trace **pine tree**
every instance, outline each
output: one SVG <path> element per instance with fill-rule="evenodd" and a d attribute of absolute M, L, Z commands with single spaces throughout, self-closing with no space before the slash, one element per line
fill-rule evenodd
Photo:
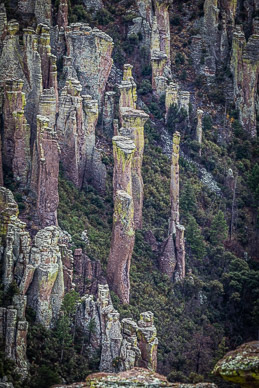
<path fill-rule="evenodd" d="M 194 217 L 190 215 L 189 214 L 186 230 L 186 235 L 187 241 L 191 249 L 193 255 L 197 258 L 201 260 L 204 256 L 206 252 L 205 246 L 201 232 L 197 223 Z"/>
<path fill-rule="evenodd" d="M 228 233 L 228 228 L 227 223 L 225 219 L 224 214 L 220 209 L 219 211 L 212 220 L 210 234 L 210 240 L 213 245 L 218 245 L 223 244 L 223 242 L 227 239 Z"/>

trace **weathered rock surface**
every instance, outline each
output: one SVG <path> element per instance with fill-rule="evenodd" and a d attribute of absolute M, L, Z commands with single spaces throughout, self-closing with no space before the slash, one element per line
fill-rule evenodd
<path fill-rule="evenodd" d="M 129 275 L 131 259 L 134 246 L 135 237 L 134 224 L 134 208 L 132 196 L 128 193 L 119 189 L 116 193 L 114 204 L 113 225 L 111 246 L 107 268 L 107 279 L 111 288 L 119 297 L 122 303 L 129 303 L 130 286 Z"/>
<path fill-rule="evenodd" d="M 151 370 L 155 370 L 157 357 L 157 344 L 156 329 L 153 324 L 153 314 L 150 312 L 142 313 L 138 325 L 132 319 L 126 318 L 120 322 L 119 317 L 119 313 L 114 308 L 112 304 L 109 291 L 109 287 L 105 284 L 99 284 L 98 289 L 97 300 L 91 295 L 85 295 L 77 311 L 77 323 L 85 333 L 89 333 L 88 326 L 90 321 L 93 320 L 96 328 L 95 333 L 91 334 L 89 339 L 91 351 L 101 347 L 101 355 L 100 370 L 106 372 L 114 372 L 128 370 L 138 365 L 141 365 Z"/>
<path fill-rule="evenodd" d="M 128 108 L 121 108 L 122 123 L 122 127 L 119 131 L 120 135 L 126 136 L 133 140 L 136 146 L 136 150 L 133 156 L 132 163 L 132 192 L 134 204 L 134 221 L 135 229 L 141 229 L 142 225 L 142 219 L 143 197 L 144 193 L 143 192 L 142 164 L 143 160 L 144 148 L 144 126 L 148 118 L 148 116 L 144 111 L 136 109 Z"/>
<path fill-rule="evenodd" d="M 36 203 L 37 216 L 39 221 L 38 223 L 42 226 L 57 225 L 57 209 L 59 200 L 58 191 L 59 159 L 59 153 L 60 151 L 56 133 L 53 129 L 49 127 L 49 121 L 46 117 L 38 115 L 37 118 L 37 135 L 33 150 L 31 185 L 31 190 L 34 196 Z"/>
<path fill-rule="evenodd" d="M 83 94 L 90 94 L 93 98 L 98 100 L 99 106 L 101 104 L 106 84 L 108 79 L 112 64 L 111 53 L 112 55 L 113 43 L 112 38 L 103 32 L 96 28 L 93 29 L 86 24 L 80 23 L 75 23 L 66 27 L 65 32 L 65 36 L 67 48 L 67 55 L 71 57 L 72 75 L 74 78 L 78 78 L 82 86 Z"/>
<path fill-rule="evenodd" d="M 254 24 L 254 32 L 249 38 L 247 42 L 246 41 L 242 26 L 236 26 L 233 35 L 231 62 L 231 68 L 233 76 L 234 98 L 236 106 L 240 113 L 240 120 L 245 129 L 254 137 L 256 134 L 256 105 L 257 87 L 259 72 L 259 24 L 256 18 Z"/>
<path fill-rule="evenodd" d="M 18 217 L 18 207 L 14 200 L 12 193 L 8 189 L 0 188 L 0 214 L 1 228 L 0 233 L 2 250 L 1 253 L 1 260 L 3 263 L 3 283 L 6 290 L 15 279 L 22 295 L 27 295 L 28 299 L 28 304 L 36 311 L 36 320 L 47 327 L 51 325 L 53 319 L 57 317 L 63 299 L 65 284 L 68 291 L 72 286 L 72 275 L 71 266 L 73 262 L 72 253 L 67 247 L 68 242 L 67 237 L 59 228 L 52 226 L 41 230 L 37 233 L 32 243 L 29 234 L 25 229 L 25 223 L 21 222 Z"/>
<path fill-rule="evenodd" d="M 8 169 L 13 175 L 14 179 L 19 185 L 21 190 L 28 187 L 31 162 L 30 147 L 30 128 L 24 115 L 25 99 L 25 95 L 22 91 L 23 85 L 23 80 L 12 79 L 10 80 L 6 80 L 4 84 L 3 111 L 4 123 L 2 143 L 2 160 L 4 168 Z"/>
<path fill-rule="evenodd" d="M 253 341 L 242 345 L 235 350 L 229 352 L 218 362 L 214 368 L 213 373 L 221 376 L 224 380 L 236 383 L 245 388 L 255 388 L 259 386 L 259 341 Z"/>
<path fill-rule="evenodd" d="M 56 385 L 51 388 L 81 388 L 94 387 L 98 388 L 105 387 L 141 387 L 148 387 L 159 388 L 163 387 L 186 388 L 217 388 L 216 384 L 210 383 L 187 384 L 179 383 L 169 383 L 166 378 L 166 377 L 142 368 L 136 367 L 128 371 L 117 373 L 118 374 L 104 373 L 102 372 L 89 375 L 85 382 L 68 385 Z"/>
<path fill-rule="evenodd" d="M 114 169 L 113 170 L 113 190 L 114 200 L 117 194 L 117 190 L 123 190 L 132 196 L 132 161 L 136 148 L 135 144 L 130 138 L 123 136 L 114 136 L 112 140 L 113 142 Z"/>
<path fill-rule="evenodd" d="M 18 295 L 13 296 L 13 305 L 8 306 L 7 308 L 1 307 L 0 310 L 0 338 L 3 343 L 5 347 L 4 351 L 6 357 L 14 361 L 17 367 L 17 371 L 22 374 L 23 378 L 27 377 L 28 371 L 28 363 L 26 354 L 27 344 L 27 339 L 28 323 L 25 317 L 26 300 L 26 296 Z"/>
<path fill-rule="evenodd" d="M 185 250 L 184 233 L 185 229 L 179 222 L 180 217 L 179 210 L 179 169 L 180 133 L 176 131 L 173 136 L 173 144 L 171 168 L 170 196 L 171 200 L 171 215 L 169 223 L 169 233 L 168 238 L 163 242 L 161 255 L 159 261 L 160 270 L 171 278 L 173 277 L 175 281 L 180 280 L 185 277 Z"/>

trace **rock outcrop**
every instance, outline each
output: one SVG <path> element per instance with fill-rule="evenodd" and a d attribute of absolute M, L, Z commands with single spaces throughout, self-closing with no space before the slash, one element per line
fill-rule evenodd
<path fill-rule="evenodd" d="M 148 118 L 148 116 L 144 111 L 136 109 L 123 108 L 121 109 L 122 121 L 122 128 L 118 131 L 122 135 L 128 137 L 135 142 L 136 150 L 133 156 L 132 165 L 132 190 L 134 205 L 134 221 L 135 229 L 142 229 L 142 219 L 143 197 L 144 193 L 143 192 L 142 164 L 143 160 L 144 148 L 144 126 Z"/>
<path fill-rule="evenodd" d="M 1 260 L 3 264 L 3 283 L 6 291 L 14 280 L 19 287 L 21 295 L 26 295 L 28 300 L 28 305 L 32 307 L 36 313 L 36 320 L 47 327 L 51 325 L 53 319 L 57 317 L 63 298 L 65 285 L 64 278 L 66 279 L 67 291 L 72 287 L 72 271 L 69 272 L 69 261 L 73 262 L 71 251 L 67 247 L 68 242 L 67 238 L 59 228 L 54 226 L 48 227 L 39 231 L 32 242 L 29 234 L 25 229 L 25 223 L 21 222 L 18 217 L 18 207 L 14 200 L 12 193 L 8 189 L 0 188 L 0 218 L 1 224 L 0 235 L 1 239 L 0 243 L 2 248 L 1 255 Z"/>
<path fill-rule="evenodd" d="M 179 86 L 177 83 L 171 82 L 167 86 L 165 92 L 165 99 L 166 117 L 166 121 L 167 121 L 169 109 L 172 105 L 176 106 L 179 110 L 183 109 L 187 114 L 188 117 L 189 115 L 190 94 L 190 92 L 181 90 L 179 90 Z"/>
<path fill-rule="evenodd" d="M 203 113 L 204 113 L 202 109 L 197 109 L 197 118 L 196 135 L 196 139 L 200 145 L 201 147 L 202 143 L 202 136 L 203 132 L 202 123 Z M 199 154 L 201 157 L 201 149 L 200 147 Z"/>
<path fill-rule="evenodd" d="M 101 106 L 105 88 L 113 62 L 111 58 L 113 47 L 113 43 L 112 38 L 103 32 L 96 28 L 92 29 L 89 25 L 81 23 L 75 23 L 66 27 L 65 31 L 65 35 L 67 50 L 67 56 L 71 58 L 71 66 L 72 76 L 78 79 L 82 87 L 83 94 L 91 95 L 94 99 L 98 100 L 99 105 Z"/>
<path fill-rule="evenodd" d="M 119 130 L 120 134 L 129 138 L 135 142 L 136 150 L 133 156 L 132 167 L 132 189 L 134 205 L 134 221 L 136 230 L 142 228 L 143 189 L 143 184 L 142 173 L 141 173 L 144 149 L 144 126 L 149 116 L 143 111 L 136 108 L 136 102 L 137 98 L 136 89 L 136 85 L 132 76 L 132 66 L 127 63 L 124 67 L 123 80 L 119 87 L 121 93 L 120 98 L 119 107 L 122 126 Z"/>
<path fill-rule="evenodd" d="M 216 384 L 210 383 L 187 384 L 181 383 L 169 383 L 166 378 L 166 377 L 145 369 L 136 367 L 128 371 L 117 373 L 105 373 L 101 372 L 92 374 L 88 376 L 85 382 L 68 385 L 56 385 L 51 388 L 91 388 L 89 387 L 103 388 L 108 386 L 111 387 L 120 387 L 125 386 L 142 388 L 146 387 L 155 388 L 169 387 L 178 388 L 217 388 Z"/>
<path fill-rule="evenodd" d="M 254 388 L 258 387 L 259 383 L 259 341 L 253 341 L 242 345 L 235 350 L 229 352 L 218 362 L 214 368 L 213 373 L 221 376 L 225 380 L 239 385 L 243 388 Z"/>
<path fill-rule="evenodd" d="M 126 192 L 132 197 L 132 162 L 136 148 L 135 144 L 130 138 L 123 136 L 114 136 L 112 140 L 113 142 L 114 169 L 113 170 L 113 195 L 115 200 L 117 194 L 117 190 L 122 190 Z"/>
<path fill-rule="evenodd" d="M 26 352 L 27 348 L 27 342 L 28 322 L 26 321 L 25 314 L 26 302 L 27 304 L 26 296 L 20 295 L 15 295 L 12 302 L 13 304 L 7 307 L 0 307 L 0 339 L 4 345 L 4 349 L 5 357 L 14 361 L 16 365 L 17 372 L 22 374 L 24 380 L 28 373 L 28 364 Z"/>
<path fill-rule="evenodd" d="M 101 353 L 100 370 L 104 372 L 116 372 L 131 369 L 139 365 L 155 371 L 157 359 L 157 344 L 156 329 L 153 324 L 153 314 L 150 312 L 141 313 L 140 320 L 137 325 L 132 319 L 126 318 L 120 322 L 119 317 L 119 313 L 114 308 L 112 304 L 109 291 L 109 287 L 105 284 L 99 284 L 98 289 L 97 300 L 91 295 L 85 295 L 77 311 L 77 324 L 81 327 L 83 331 L 88 332 L 89 321 L 94 320 L 96 330 L 90 337 L 90 343 L 91 349 L 97 349 L 101 346 Z"/>
<path fill-rule="evenodd" d="M 3 127 L 2 150 L 2 159 L 3 167 L 11 173 L 14 179 L 21 189 L 26 189 L 28 186 L 31 162 L 30 147 L 30 128 L 24 115 L 25 99 L 25 95 L 22 91 L 24 81 L 15 79 L 5 80 L 4 86 L 3 107 L 3 114 L 4 120 Z"/>
<path fill-rule="evenodd" d="M 171 215 L 169 223 L 169 234 L 162 247 L 162 253 L 159 260 L 159 265 L 162 272 L 166 274 L 171 278 L 173 277 L 175 281 L 182 280 L 185 276 L 185 251 L 184 232 L 185 228 L 179 222 L 180 215 L 179 214 L 179 154 L 180 134 L 176 131 L 173 136 L 173 145 L 171 169 L 170 197 L 171 199 Z"/>

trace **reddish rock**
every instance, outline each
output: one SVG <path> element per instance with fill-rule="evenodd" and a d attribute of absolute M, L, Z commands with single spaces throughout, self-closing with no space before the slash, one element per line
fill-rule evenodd
<path fill-rule="evenodd" d="M 4 85 L 4 104 L 3 108 L 4 124 L 2 151 L 3 155 L 3 165 L 12 172 L 15 180 L 19 184 L 21 189 L 27 188 L 30 170 L 30 129 L 24 116 L 25 96 L 22 91 L 23 85 L 23 80 L 7 80 Z"/>
<path fill-rule="evenodd" d="M 36 207 L 39 225 L 43 227 L 51 225 L 57 225 L 57 209 L 59 200 L 58 191 L 59 159 L 59 148 L 56 134 L 52 129 L 48 127 L 49 122 L 47 118 L 42 116 L 37 116 L 37 137 L 34 146 L 33 153 L 32 170 L 31 189 L 35 196 L 36 201 Z"/>

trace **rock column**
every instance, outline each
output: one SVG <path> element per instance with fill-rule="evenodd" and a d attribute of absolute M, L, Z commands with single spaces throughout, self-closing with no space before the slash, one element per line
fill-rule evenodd
<path fill-rule="evenodd" d="M 199 109 L 197 111 L 197 120 L 196 135 L 196 139 L 200 145 L 201 147 L 202 143 L 202 135 L 203 131 L 202 128 L 202 124 L 203 110 Z M 199 154 L 201 157 L 201 149 L 200 147 Z"/>
<path fill-rule="evenodd" d="M 173 147 L 171 169 L 171 182 L 170 187 L 171 209 L 171 214 L 169 228 L 169 235 L 162 247 L 162 252 L 159 261 L 160 270 L 176 281 L 180 280 L 185 277 L 185 257 L 184 228 L 179 222 L 179 154 L 180 134 L 176 131 L 173 136 Z"/>
<path fill-rule="evenodd" d="M 33 151 L 32 174 L 31 189 L 35 196 L 37 203 L 36 207 L 39 224 L 43 227 L 51 225 L 57 225 L 57 209 L 59 200 L 58 191 L 59 159 L 59 148 L 56 134 L 51 127 L 49 129 L 49 120 L 43 116 L 37 116 L 37 137 L 35 142 Z"/>
<path fill-rule="evenodd" d="M 114 176 L 113 180 L 114 190 L 114 208 L 113 221 L 112 240 L 107 269 L 107 276 L 108 282 L 111 288 L 119 297 L 122 303 L 129 303 L 129 292 L 130 290 L 129 275 L 131 259 L 134 246 L 135 235 L 134 228 L 134 208 L 132 194 L 132 182 L 131 169 L 132 157 L 135 150 L 135 145 L 130 139 L 120 136 L 113 137 L 114 157 Z"/>
<path fill-rule="evenodd" d="M 143 197 L 143 189 L 142 166 L 144 150 L 144 126 L 149 116 L 143 111 L 135 109 L 129 109 L 121 108 L 122 118 L 122 128 L 118 131 L 124 136 L 126 136 L 133 140 L 136 146 L 136 151 L 134 154 L 132 164 L 132 189 L 134 205 L 134 220 L 136 229 L 141 229 L 142 225 L 142 219 Z"/>
<path fill-rule="evenodd" d="M 113 186 L 114 200 L 117 194 L 117 190 L 122 190 L 126 192 L 130 195 L 132 195 L 132 162 L 136 147 L 133 141 L 126 137 L 122 136 L 114 136 L 112 140 L 113 142 L 114 169 L 113 172 Z"/>
<path fill-rule="evenodd" d="M 24 81 L 12 79 L 5 82 L 4 91 L 4 105 L 3 107 L 4 121 L 3 142 L 2 146 L 3 158 L 3 165 L 12 172 L 15 180 L 19 185 L 21 190 L 27 187 L 28 183 L 30 168 L 30 128 L 24 116 L 25 95 L 22 91 Z"/>
<path fill-rule="evenodd" d="M 111 248 L 107 268 L 107 278 L 111 288 L 119 297 L 122 303 L 129 303 L 130 284 L 129 279 L 129 275 L 131 259 L 134 246 L 135 237 L 134 226 L 134 209 L 132 196 L 122 190 L 118 190 L 116 194 L 114 205 L 113 224 Z"/>

